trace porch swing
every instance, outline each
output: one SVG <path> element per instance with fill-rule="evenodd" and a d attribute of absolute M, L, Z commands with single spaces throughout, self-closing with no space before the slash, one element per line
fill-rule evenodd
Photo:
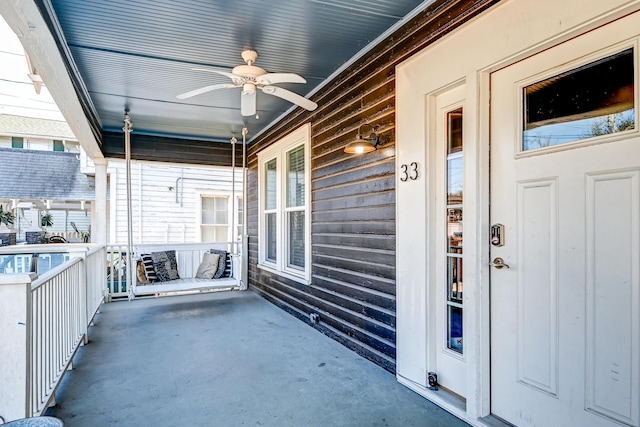
<path fill-rule="evenodd" d="M 236 241 L 220 243 L 133 244 L 131 185 L 131 145 L 130 136 L 133 126 L 130 116 L 125 112 L 124 121 L 127 209 L 127 239 L 126 266 L 135 266 L 135 268 L 126 268 L 127 287 L 129 300 L 133 300 L 136 296 L 143 296 L 212 290 L 247 290 L 247 261 L 248 245 L 246 231 L 246 219 L 247 215 L 246 204 L 246 137 L 248 130 L 245 126 L 242 130 L 243 141 L 243 182 L 242 193 L 243 213 L 242 236 L 240 244 Z M 159 257 L 162 261 L 160 265 L 166 264 L 170 272 L 162 269 L 163 280 L 144 284 L 140 276 L 148 278 L 145 273 L 137 274 L 141 265 L 147 273 L 158 274 L 156 261 Z M 230 139 L 232 150 L 232 197 L 235 197 L 236 162 L 235 145 L 238 140 L 234 137 Z M 235 231 L 235 203 L 231 203 L 231 229 Z M 202 277 L 201 272 L 208 272 L 207 278 Z"/>

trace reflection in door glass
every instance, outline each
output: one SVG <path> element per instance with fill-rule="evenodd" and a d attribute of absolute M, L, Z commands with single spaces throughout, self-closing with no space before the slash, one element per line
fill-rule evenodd
<path fill-rule="evenodd" d="M 447 183 L 446 212 L 446 281 L 447 338 L 446 347 L 458 353 L 463 353 L 463 330 L 462 325 L 463 303 L 463 261 L 462 257 L 463 249 L 463 136 L 463 112 L 462 107 L 447 113 L 447 147 L 446 170 Z"/>
<path fill-rule="evenodd" d="M 558 145 L 584 139 L 635 129 L 634 80 L 634 57 L 633 48 L 623 51 L 528 86 L 523 89 L 524 106 L 523 151 Z"/>
<path fill-rule="evenodd" d="M 462 327 L 463 323 L 462 319 L 463 313 L 463 308 L 454 306 L 449 306 L 448 320 L 449 328 L 449 337 L 448 348 L 457 352 L 463 353 L 463 332 Z"/>

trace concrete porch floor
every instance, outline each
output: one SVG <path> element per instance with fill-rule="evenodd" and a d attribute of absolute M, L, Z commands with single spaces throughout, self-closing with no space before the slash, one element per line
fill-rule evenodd
<path fill-rule="evenodd" d="M 104 304 L 90 332 L 90 343 L 80 349 L 74 361 L 74 369 L 67 373 L 57 394 L 57 405 L 50 414 L 63 420 L 66 427 L 115 425 L 128 426 L 327 426 L 468 426 L 465 423 L 398 383 L 393 375 L 293 317 L 250 291 L 236 291 L 124 301 Z"/>

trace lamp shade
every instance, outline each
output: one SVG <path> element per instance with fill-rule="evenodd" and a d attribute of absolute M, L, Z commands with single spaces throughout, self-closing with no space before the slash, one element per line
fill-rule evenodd
<path fill-rule="evenodd" d="M 348 144 L 344 149 L 344 152 L 351 154 L 363 154 L 371 152 L 377 149 L 376 148 L 371 141 L 366 140 L 362 139 L 363 140 L 357 140 Z"/>
<path fill-rule="evenodd" d="M 376 150 L 379 142 L 379 138 L 375 131 L 374 127 L 368 124 L 364 124 L 359 127 L 357 137 L 356 135 L 356 140 L 350 143 L 344 148 L 344 152 L 351 154 L 362 154 L 369 153 Z M 366 135 L 366 136 L 361 132 L 363 127 L 368 127 L 371 129 L 371 133 Z"/>

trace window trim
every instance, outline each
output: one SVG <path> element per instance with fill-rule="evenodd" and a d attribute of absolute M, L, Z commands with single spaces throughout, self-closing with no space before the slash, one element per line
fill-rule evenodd
<path fill-rule="evenodd" d="M 257 154 L 258 158 L 258 195 L 259 202 L 258 227 L 259 245 L 257 266 L 271 272 L 308 285 L 311 280 L 311 160 L 310 154 L 311 138 L 311 124 L 307 123 Z M 303 211 L 305 218 L 305 229 L 304 233 L 305 245 L 305 268 L 301 269 L 287 266 L 286 254 L 288 250 L 287 222 L 287 213 L 293 208 L 287 208 L 285 191 L 287 162 L 287 152 L 304 145 L 304 162 L 305 184 L 304 197 L 305 203 L 303 208 L 297 207 L 293 210 Z M 267 243 L 266 238 L 266 213 L 274 210 L 266 210 L 265 177 L 266 163 L 276 158 L 276 263 L 266 260 Z"/>
<path fill-rule="evenodd" d="M 227 207 L 228 221 L 226 225 L 223 225 L 227 228 L 227 239 L 224 243 L 233 242 L 233 232 L 231 222 L 232 203 L 235 203 L 235 213 L 236 215 L 239 201 L 242 197 L 242 195 L 236 193 L 236 197 L 234 198 L 231 191 L 212 191 L 202 190 L 196 192 L 197 202 L 196 200 L 195 223 L 197 228 L 196 233 L 196 237 L 199 242 L 210 243 L 201 241 L 203 236 L 202 231 L 202 226 L 217 226 L 212 224 L 202 224 L 202 199 L 206 197 L 210 198 L 217 197 L 223 197 L 227 199 Z M 234 225 L 237 229 L 238 225 L 236 221 Z M 241 239 L 241 233 L 236 238 Z M 222 225 L 216 225 L 219 226 L 224 226 Z"/>
<path fill-rule="evenodd" d="M 524 100 L 523 89 L 538 82 L 592 63 L 628 49 L 633 49 L 634 63 L 634 113 L 636 125 L 634 129 L 618 132 L 611 134 L 585 138 L 570 142 L 531 150 L 523 150 L 523 132 L 518 130 L 514 136 L 514 151 L 516 159 L 549 154 L 564 151 L 626 139 L 640 134 L 640 100 L 638 94 L 638 86 L 640 86 L 640 67 L 638 63 L 640 40 L 635 38 L 633 40 L 621 42 L 593 52 L 583 57 L 573 58 L 557 66 L 535 74 L 517 82 L 514 86 L 514 99 L 518 108 L 517 119 L 517 129 L 524 129 Z"/>

